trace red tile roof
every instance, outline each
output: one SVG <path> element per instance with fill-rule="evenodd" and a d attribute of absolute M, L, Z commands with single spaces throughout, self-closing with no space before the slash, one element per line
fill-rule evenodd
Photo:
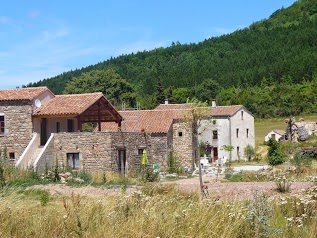
<path fill-rule="evenodd" d="M 232 116 L 244 106 L 242 105 L 232 105 L 230 106 L 225 106 L 207 107 L 211 110 L 211 114 L 210 115 L 215 117 L 218 116 Z M 189 109 L 191 108 L 191 104 L 160 104 L 153 110 L 168 110 L 185 109 Z"/>
<path fill-rule="evenodd" d="M 36 116 L 76 116 L 81 114 L 85 111 L 85 120 L 90 121 L 98 121 L 98 108 L 92 107 L 97 101 L 101 102 L 102 111 L 101 112 L 101 121 L 117 121 L 122 119 L 121 116 L 113 107 L 103 95 L 102 93 L 88 93 L 84 94 L 77 94 L 61 95 L 57 95 L 46 104 L 36 110 L 33 115 Z"/>
<path fill-rule="evenodd" d="M 31 101 L 38 96 L 44 92 L 50 90 L 46 87 L 28 87 L 30 88 L 26 88 L 8 89 L 0 90 L 0 101 L 10 101 L 23 100 L 27 100 Z"/>
<path fill-rule="evenodd" d="M 121 130 L 125 132 L 139 132 L 144 131 L 148 133 L 167 133 L 172 125 L 174 119 L 180 119 L 184 118 L 188 114 L 188 110 L 136 110 L 134 111 L 119 111 L 123 118 Z M 102 123 L 101 129 L 102 131 L 113 132 L 118 131 L 118 125 L 115 123 L 110 123 Z"/>

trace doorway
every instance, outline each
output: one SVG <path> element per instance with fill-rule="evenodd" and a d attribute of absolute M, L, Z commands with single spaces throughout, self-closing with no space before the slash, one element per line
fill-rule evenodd
<path fill-rule="evenodd" d="M 42 118 L 41 121 L 41 128 L 40 141 L 40 145 L 42 146 L 46 144 L 47 140 L 47 118 Z"/>
<path fill-rule="evenodd" d="M 217 160 L 218 160 L 218 148 L 217 147 L 213 147 L 213 162 Z"/>
<path fill-rule="evenodd" d="M 118 150 L 118 172 L 124 174 L 125 174 L 126 164 L 126 150 Z"/>

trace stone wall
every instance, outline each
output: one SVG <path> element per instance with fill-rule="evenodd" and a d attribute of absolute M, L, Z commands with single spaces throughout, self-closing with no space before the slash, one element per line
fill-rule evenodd
<path fill-rule="evenodd" d="M 84 169 L 88 171 L 94 171 L 98 170 L 107 171 L 111 171 L 113 166 L 113 162 L 111 158 L 111 134 L 107 133 L 80 132 L 74 132 L 72 133 L 59 133 L 55 134 L 54 139 L 54 150 L 60 167 L 67 168 L 67 153 L 79 153 L 80 157 L 80 169 Z"/>
<path fill-rule="evenodd" d="M 193 160 L 195 156 L 195 146 L 192 129 L 189 125 L 189 123 L 183 122 L 178 122 L 173 124 L 173 151 L 179 160 L 181 162 L 182 166 L 193 167 Z"/>
<path fill-rule="evenodd" d="M 22 154 L 25 149 L 32 138 L 33 127 L 32 120 L 32 101 L 5 101 L 7 102 L 0 101 L 0 115 L 5 115 L 5 135 L 0 136 L 0 148 L 3 152 L 5 146 L 7 148 L 8 158 L 10 154 L 14 156 L 16 162 Z"/>
<path fill-rule="evenodd" d="M 67 153 L 79 153 L 80 163 L 80 168 L 89 171 L 118 171 L 117 158 L 118 160 L 118 150 L 125 149 L 126 151 L 126 158 L 128 170 L 134 170 L 140 163 L 142 156 L 138 154 L 138 150 L 141 149 L 148 148 L 148 154 L 149 164 L 158 163 L 162 167 L 166 166 L 167 144 L 167 138 L 165 134 L 152 135 L 141 133 L 116 132 L 112 133 L 108 132 L 76 132 L 72 133 L 57 133 L 54 137 L 54 146 L 55 156 L 58 160 L 59 166 L 66 168 L 67 164 Z"/>

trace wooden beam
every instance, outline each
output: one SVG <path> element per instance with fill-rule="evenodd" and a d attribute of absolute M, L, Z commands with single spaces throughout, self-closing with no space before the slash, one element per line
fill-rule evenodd
<path fill-rule="evenodd" d="M 98 103 L 99 107 L 98 112 L 98 130 L 100 133 L 101 129 L 101 116 L 100 107 L 100 103 Z"/>

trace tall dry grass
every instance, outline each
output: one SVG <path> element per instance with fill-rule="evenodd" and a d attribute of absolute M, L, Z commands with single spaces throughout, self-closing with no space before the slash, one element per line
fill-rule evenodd
<path fill-rule="evenodd" d="M 288 198 L 284 200 L 268 201 L 264 195 L 259 194 L 249 201 L 241 202 L 226 202 L 211 200 L 201 200 L 197 194 L 187 194 L 179 191 L 174 187 L 170 185 L 147 184 L 140 192 L 128 195 L 123 194 L 119 196 L 107 197 L 100 199 L 94 199 L 90 197 L 78 196 L 65 197 L 51 196 L 47 199 L 45 193 L 40 191 L 11 190 L 3 191 L 0 198 L 0 237 L 227 237 L 285 237 L 315 237 L 317 224 L 316 215 L 316 208 L 313 195 L 305 200 L 300 198 Z M 295 220 L 297 216 L 302 217 L 302 223 L 297 224 Z M 289 221 L 292 217 L 294 221 Z"/>

